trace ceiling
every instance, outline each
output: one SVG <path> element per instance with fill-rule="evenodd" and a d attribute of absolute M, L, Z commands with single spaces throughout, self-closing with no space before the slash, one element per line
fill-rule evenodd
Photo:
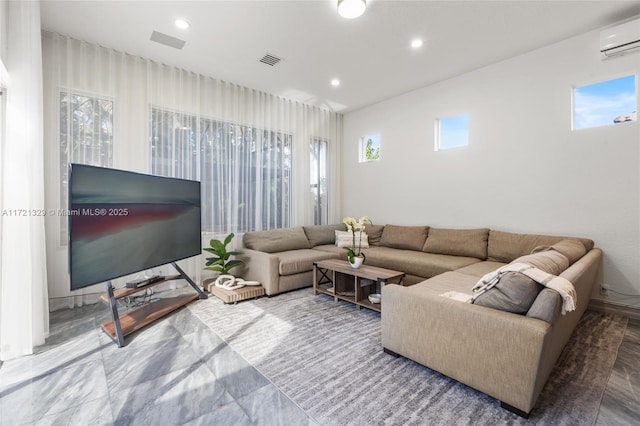
<path fill-rule="evenodd" d="M 362 107 L 553 43 L 640 14 L 640 1 L 398 1 L 368 0 L 365 14 L 353 20 L 342 19 L 336 12 L 336 0 L 292 1 L 69 1 L 44 0 L 41 5 L 41 19 L 43 29 L 101 45 L 291 99 L 344 112 Z M 150 41 L 153 30 L 187 41 L 183 49 L 179 50 Z M 279 57 L 283 60 L 273 67 L 259 62 L 266 52 Z M 190 29 L 180 30 L 173 23 L 178 16 L 191 22 Z M 414 37 L 424 39 L 421 49 L 412 49 L 409 44 Z M 341 85 L 335 88 L 329 83 L 334 78 L 340 79 Z"/>

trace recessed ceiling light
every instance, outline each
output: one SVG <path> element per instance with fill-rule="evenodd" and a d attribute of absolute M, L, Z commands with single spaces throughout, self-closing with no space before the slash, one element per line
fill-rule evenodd
<path fill-rule="evenodd" d="M 338 79 L 332 79 L 331 81 L 331 85 L 335 87 L 339 86 L 340 84 L 340 80 Z"/>
<path fill-rule="evenodd" d="M 412 39 L 411 46 L 413 48 L 418 48 L 422 46 L 423 45 L 423 41 L 420 39 L 414 39 L 413 41 Z"/>
<path fill-rule="evenodd" d="M 338 13 L 344 18 L 351 19 L 356 18 L 360 16 L 365 12 L 366 6 L 366 0 L 338 0 L 338 7 L 337 5 Z"/>
<path fill-rule="evenodd" d="M 177 27 L 181 29 L 187 29 L 191 26 L 190 22 L 184 19 L 176 19 L 175 22 L 174 22 Z"/>

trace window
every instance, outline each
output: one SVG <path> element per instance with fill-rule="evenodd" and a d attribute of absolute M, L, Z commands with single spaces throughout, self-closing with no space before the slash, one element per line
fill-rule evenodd
<path fill-rule="evenodd" d="M 625 77 L 609 80 L 585 86 L 575 87 L 573 91 L 574 110 L 573 121 L 574 129 L 581 129 L 604 126 L 633 121 L 637 121 L 637 108 L 635 75 L 630 75 Z"/>
<path fill-rule="evenodd" d="M 468 130 L 468 113 L 436 120 L 436 130 L 435 149 L 436 151 L 462 147 L 468 146 L 469 133 Z"/>
<path fill-rule="evenodd" d="M 113 100 L 67 92 L 60 92 L 60 173 L 61 179 L 60 202 L 60 208 L 66 208 L 68 202 L 67 187 L 69 163 L 77 163 L 97 166 L 112 167 L 113 159 L 113 114 L 114 104 Z M 60 215 L 61 245 L 66 245 L 68 236 L 66 215 Z"/>
<path fill-rule="evenodd" d="M 202 228 L 204 232 L 219 234 L 231 232 L 237 233 L 286 227 L 290 226 L 291 204 L 292 135 L 223 122 L 187 114 L 152 108 L 151 121 L 151 157 L 153 174 L 197 180 L 201 180 L 202 198 Z"/>
<path fill-rule="evenodd" d="M 312 139 L 310 145 L 310 187 L 313 199 L 314 225 L 323 225 L 327 224 L 328 218 L 327 175 L 327 153 L 328 141 L 321 139 Z"/>
<path fill-rule="evenodd" d="M 360 139 L 359 150 L 359 162 L 380 161 L 380 136 L 381 135 L 377 134 L 365 136 Z"/>

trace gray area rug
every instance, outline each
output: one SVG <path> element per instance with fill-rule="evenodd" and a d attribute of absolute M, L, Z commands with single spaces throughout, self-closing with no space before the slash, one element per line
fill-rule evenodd
<path fill-rule="evenodd" d="M 310 288 L 227 306 L 214 297 L 190 304 L 189 309 L 321 425 L 412 425 L 517 424 L 592 425 L 596 421 L 599 406 L 627 324 L 626 317 L 587 311 L 561 356 L 529 419 L 525 420 L 501 408 L 498 401 L 405 358 L 395 358 L 383 352 L 380 340 L 380 314 L 366 309 L 357 310 L 354 305 L 344 302 L 336 303 L 327 295 L 313 296 Z"/>

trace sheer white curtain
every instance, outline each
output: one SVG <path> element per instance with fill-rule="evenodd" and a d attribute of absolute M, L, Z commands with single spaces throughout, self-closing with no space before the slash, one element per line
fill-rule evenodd
<path fill-rule="evenodd" d="M 233 232 L 237 234 L 235 245 L 240 243 L 241 233 L 248 231 L 314 224 L 314 197 L 310 187 L 310 145 L 313 140 L 327 141 L 327 223 L 339 221 L 340 184 L 339 157 L 342 129 L 342 116 L 334 112 L 295 102 L 245 87 L 56 34 L 43 33 L 46 165 L 47 186 L 46 205 L 48 209 L 65 208 L 65 162 L 70 159 L 122 169 L 197 180 L 202 182 L 203 245 L 208 245 L 209 239 Z M 68 284 L 64 219 L 47 217 L 49 287 L 53 307 L 92 302 L 104 289 L 100 286 L 74 292 L 72 300 Z M 204 259 L 194 258 L 180 264 L 196 280 L 200 280 Z M 116 281 L 116 287 L 131 277 Z"/>
<path fill-rule="evenodd" d="M 42 59 L 41 46 L 40 11 L 39 2 L 13 1 L 7 4 L 6 57 L 7 82 L 6 87 L 6 130 L 2 143 L 1 171 L 2 191 L 2 236 L 0 294 L 0 358 L 4 360 L 32 353 L 34 346 L 42 344 L 49 331 L 48 320 L 47 277 L 45 267 L 45 255 L 43 149 Z"/>

